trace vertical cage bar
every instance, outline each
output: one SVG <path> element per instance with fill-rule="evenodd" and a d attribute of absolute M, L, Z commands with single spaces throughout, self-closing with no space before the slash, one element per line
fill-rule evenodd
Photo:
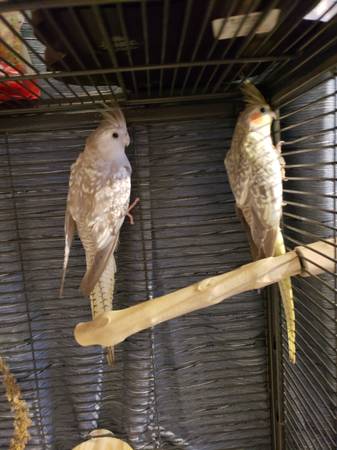
<path fill-rule="evenodd" d="M 113 45 L 109 38 L 101 13 L 100 8 L 95 4 L 91 7 L 95 18 L 100 32 L 103 38 L 106 47 L 112 64 L 112 67 L 116 68 L 120 67 L 118 65 L 117 59 Z M 116 76 L 118 82 L 123 92 L 124 96 L 126 96 L 126 88 L 123 77 L 120 73 L 117 73 Z"/>
<path fill-rule="evenodd" d="M 22 42 L 24 46 L 28 48 L 32 54 L 34 54 L 36 58 L 38 58 L 45 66 L 45 62 L 38 52 L 30 45 L 28 41 L 23 38 L 20 33 L 18 33 L 15 29 L 6 19 L 6 18 L 0 15 L 0 19 L 15 36 Z M 55 86 L 51 82 L 48 78 L 46 81 L 48 85 L 64 98 L 66 98 L 64 94 Z M 33 71 L 36 71 L 35 67 Z"/>
<path fill-rule="evenodd" d="M 209 22 L 209 19 L 214 7 L 215 3 L 216 0 L 210 0 L 208 4 L 208 6 L 205 15 L 198 38 L 195 45 L 190 61 L 193 62 L 195 59 L 201 43 L 207 26 Z M 181 90 L 180 95 L 183 95 L 184 92 L 189 78 L 192 70 L 191 68 L 188 68 L 187 72 L 185 76 Z"/>
<path fill-rule="evenodd" d="M 283 383 L 282 370 L 282 342 L 281 319 L 281 311 L 278 291 L 278 287 L 274 285 L 265 289 L 265 296 L 267 319 L 268 363 L 271 410 L 272 440 L 273 450 L 284 450 L 283 427 L 284 420 L 283 413 L 283 392 L 282 387 Z"/>
<path fill-rule="evenodd" d="M 326 42 L 326 41 L 317 49 L 309 54 L 306 58 L 297 63 L 294 67 L 289 70 L 285 70 L 283 75 L 280 75 L 280 77 L 276 79 L 278 83 L 283 80 L 288 78 L 292 73 L 297 72 L 299 68 L 300 68 L 307 63 L 316 56 L 318 55 L 333 45 L 336 45 L 337 41 L 337 36 L 334 36 L 333 38 Z M 276 72 L 276 73 L 280 70 L 279 66 Z M 337 22 L 337 17 L 336 19 L 336 24 Z M 272 74 L 275 75 L 275 72 Z"/>
<path fill-rule="evenodd" d="M 19 84 L 28 92 L 34 95 L 34 94 L 29 88 L 25 86 L 23 81 L 19 81 Z M 12 102 L 17 105 L 20 105 L 20 100 L 18 99 L 13 99 Z M 12 88 L 14 91 L 15 92 L 21 96 L 21 94 L 20 90 L 16 88 Z M 0 73 L 4 75 L 5 76 L 7 76 L 6 72 L 4 70 L 0 69 Z M 1 86 L 2 85 L 6 85 L 7 82 L 0 79 Z M 3 59 L 4 63 L 6 60 Z"/>
<path fill-rule="evenodd" d="M 277 31 L 289 18 L 293 12 L 293 10 L 299 5 L 299 0 L 294 0 L 293 2 L 284 14 L 282 14 L 281 18 L 271 32 L 267 33 L 265 37 L 258 47 L 251 52 L 251 57 L 256 55 L 264 49 L 265 45 Z M 250 69 L 247 75 L 244 76 L 242 83 L 246 80 L 263 64 L 259 62 Z M 241 72 L 243 75 L 244 68 L 248 65 L 244 63 L 240 69 L 233 78 L 237 78 Z M 271 51 L 269 51 L 268 54 L 271 55 Z"/>
<path fill-rule="evenodd" d="M 79 66 L 85 71 L 85 67 L 79 56 L 73 47 L 65 33 L 61 29 L 48 10 L 44 11 L 45 16 L 51 24 L 64 44 Z M 93 103 L 95 103 L 95 99 L 87 89 L 79 81 L 77 77 L 74 77 L 77 82 L 85 93 Z M 97 91 L 97 87 L 96 90 L 104 101 L 100 91 Z M 88 78 L 92 81 L 91 77 Z"/>
<path fill-rule="evenodd" d="M 309 448 L 326 450 L 336 448 L 336 396 L 337 392 L 336 363 L 336 245 L 334 251 L 334 270 L 326 271 L 318 276 L 308 271 L 309 278 L 294 280 L 294 292 L 296 300 L 296 333 L 298 360 L 296 366 L 291 366 L 287 361 L 285 351 L 283 356 L 284 374 L 284 407 L 286 422 L 285 444 L 288 450 L 292 450 L 295 446 L 291 428 L 293 422 L 298 424 L 297 433 L 302 442 L 297 448 L 305 450 Z M 287 174 L 289 181 L 285 199 L 289 213 L 285 214 L 285 238 L 290 247 L 305 245 L 313 237 L 324 242 L 328 238 L 337 235 L 336 230 L 336 156 L 336 80 L 331 72 L 312 87 L 285 102 L 290 107 L 284 111 L 282 127 L 282 136 L 292 148 L 284 153 L 287 157 Z M 286 329 L 283 335 L 284 350 L 286 348 Z M 319 267 L 319 265 L 307 257 L 307 261 Z"/>
<path fill-rule="evenodd" d="M 335 163 L 333 167 L 334 181 L 333 185 L 334 189 L 334 193 L 333 206 L 334 210 L 337 211 L 337 195 L 336 197 L 337 189 L 337 74 L 335 69 L 333 74 L 334 80 L 334 91 L 333 95 L 334 99 L 334 140 L 334 159 Z M 335 393 L 334 397 L 335 409 L 335 415 L 337 419 L 337 276 L 334 279 L 334 286 L 335 292 L 334 296 L 335 310 L 334 319 L 335 317 Z M 337 232 L 337 216 L 335 213 L 333 221 L 334 227 L 333 236 L 336 242 Z M 337 421 L 335 421 L 335 446 L 337 449 Z M 337 248 L 335 245 L 334 257 L 337 262 L 337 260 Z M 337 274 L 337 263 L 335 261 L 335 274 Z"/>
<path fill-rule="evenodd" d="M 142 24 L 143 36 L 145 44 L 145 64 L 149 66 L 150 57 L 149 46 L 148 25 L 147 12 L 146 1 L 145 3 L 144 0 L 141 3 L 141 20 Z M 149 97 L 151 94 L 151 87 L 150 72 L 148 69 L 146 72 L 147 93 Z"/>
<path fill-rule="evenodd" d="M 24 81 L 19 81 L 19 83 L 26 91 L 30 93 L 34 96 L 36 95 L 29 87 L 24 84 Z M 17 70 L 14 65 L 13 65 L 8 61 L 6 59 L 2 58 L 3 61 L 9 66 L 16 70 Z M 2 69 L 0 69 L 0 72 L 5 76 L 9 75 Z M 9 81 L 4 81 L 0 79 L 0 83 L 4 85 L 7 85 L 5 84 Z M 20 93 L 18 89 L 15 89 L 15 92 Z M 36 83 L 33 84 L 39 88 L 41 87 L 36 84 Z M 16 103 L 20 101 L 21 100 L 14 100 Z M 53 99 L 53 97 L 49 95 L 50 98 Z"/>
<path fill-rule="evenodd" d="M 207 55 L 206 59 L 210 59 L 219 43 L 219 37 L 221 36 L 224 29 L 226 25 L 228 19 L 236 8 L 239 0 L 235 0 L 237 1 L 232 1 L 230 7 L 228 11 L 221 27 L 215 38 L 211 48 L 207 54 Z M 192 91 L 193 95 L 195 93 L 202 77 L 206 68 L 207 67 L 203 67 L 200 71 L 200 72 L 194 84 Z"/>
<path fill-rule="evenodd" d="M 90 40 L 77 14 L 75 9 L 72 7 L 69 8 L 69 11 L 72 18 L 79 30 L 83 40 L 84 40 L 91 56 L 97 67 L 97 68 L 101 69 L 102 67 L 95 53 L 94 49 Z M 105 83 L 108 87 L 114 99 L 114 97 L 115 97 L 107 78 L 105 74 L 103 74 L 102 77 Z M 100 96 L 103 100 L 104 102 L 104 99 L 100 90 L 98 86 L 95 85 L 96 89 Z"/>
<path fill-rule="evenodd" d="M 282 355 L 282 332 L 281 323 L 282 319 L 281 312 L 281 304 L 278 286 L 274 284 L 265 290 L 266 308 L 267 313 L 268 331 L 267 337 L 268 341 L 269 365 L 268 367 L 269 371 L 271 407 L 272 440 L 273 446 L 273 450 L 284 450 L 284 431 L 283 427 L 284 423 L 283 400 L 283 378 Z M 280 142 L 280 128 L 279 111 L 276 111 L 277 119 L 274 123 L 273 128 L 273 135 L 275 142 Z"/>
<path fill-rule="evenodd" d="M 291 33 L 302 21 L 303 17 L 312 9 L 312 5 L 303 8 L 302 17 L 291 24 L 286 33 L 283 34 L 272 47 L 269 51 L 269 56 L 276 49 L 281 45 L 281 44 Z M 262 63 L 258 63 L 257 65 L 253 67 L 249 73 L 247 74 L 246 79 L 252 76 L 256 71 L 261 64 Z M 316 26 L 316 22 L 314 22 L 311 27 L 304 31 L 298 39 L 301 39 Z M 267 69 L 269 74 L 269 70 L 272 71 L 274 67 L 281 66 L 285 64 L 282 62 L 275 62 L 270 66 L 272 67 Z M 290 12 L 293 10 L 293 6 L 297 6 L 296 0 L 284 16 L 288 17 Z M 285 54 L 289 49 L 293 48 L 293 42 L 281 53 Z M 267 35 L 261 45 L 265 45 L 265 43 L 269 41 L 270 34 Z M 317 20 L 319 21 L 326 13 L 326 12 Z M 279 25 L 283 23 L 283 19 L 282 18 Z"/>
<path fill-rule="evenodd" d="M 239 58 L 244 52 L 252 41 L 256 35 L 256 31 L 260 25 L 266 18 L 270 12 L 279 2 L 279 0 L 274 0 L 269 4 L 267 8 L 264 9 L 261 15 L 251 30 L 236 54 L 236 57 Z M 219 90 L 220 87 L 226 77 L 230 72 L 234 65 L 235 64 L 229 64 L 226 68 L 218 80 L 215 84 L 212 90 L 213 94 L 214 93 Z M 227 85 L 227 91 L 231 86 L 235 79 L 235 74 Z"/>
<path fill-rule="evenodd" d="M 161 64 L 164 64 L 165 60 L 166 52 L 167 38 L 168 30 L 168 26 L 170 11 L 170 0 L 164 0 L 163 10 L 162 29 L 161 53 Z M 163 69 L 160 70 L 159 89 L 159 96 L 162 96 L 163 77 L 164 73 Z"/>
<path fill-rule="evenodd" d="M 22 280 L 24 288 L 23 296 L 24 296 L 25 311 L 30 339 L 30 351 L 32 360 L 34 385 L 36 397 L 35 405 L 33 409 L 37 416 L 38 422 L 38 433 L 41 444 L 46 446 L 46 436 L 44 428 L 41 403 L 38 374 L 38 368 L 36 363 L 37 353 L 32 326 L 32 313 L 27 295 L 25 271 L 24 267 L 23 254 L 20 232 L 18 221 L 18 216 L 16 194 L 14 184 L 12 164 L 9 142 L 9 137 L 8 133 L 5 133 L 5 140 L 6 154 L 9 173 L 10 191 L 13 207 L 15 227 L 15 231 L 18 247 L 19 265 L 22 276 Z"/>
<path fill-rule="evenodd" d="M 79 96 L 75 90 L 73 90 L 71 86 L 67 85 L 67 88 L 74 96 L 80 103 L 84 104 L 83 99 Z M 22 11 L 22 13 L 25 18 L 25 19 L 32 29 L 34 28 L 34 26 L 31 19 L 28 14 L 24 11 Z M 61 61 L 62 66 L 67 70 L 70 68 L 67 69 L 67 67 L 63 61 Z M 46 63 L 44 60 L 44 64 L 46 65 Z M 36 72 L 36 69 L 35 70 Z"/>
<path fill-rule="evenodd" d="M 248 7 L 246 12 L 240 22 L 233 37 L 229 40 L 228 44 L 224 50 L 221 56 L 222 60 L 226 56 L 232 47 L 238 35 L 242 28 L 245 24 L 248 19 L 249 14 L 260 4 L 260 0 L 255 0 L 255 1 L 251 3 Z M 220 65 L 216 65 L 211 74 L 202 92 L 204 93 L 208 92 L 210 84 L 211 84 L 218 70 L 221 66 Z"/>
<path fill-rule="evenodd" d="M 134 67 L 134 64 L 132 56 L 130 49 L 129 40 L 127 29 L 124 18 L 123 8 L 121 4 L 117 4 L 117 10 L 118 18 L 121 28 L 124 40 L 125 40 L 127 47 L 127 55 L 129 63 L 131 67 Z M 138 87 L 137 82 L 136 75 L 134 71 L 132 71 L 131 74 L 133 84 L 136 96 L 138 96 Z"/>
<path fill-rule="evenodd" d="M 286 53 L 293 48 L 294 48 L 297 43 L 304 39 L 305 36 L 310 35 L 310 33 L 324 17 L 327 14 L 337 5 L 333 4 L 319 16 L 317 20 L 313 22 L 311 26 L 306 30 L 296 39 L 289 44 L 286 48 L 283 53 Z M 319 29 L 319 31 L 308 40 L 304 42 L 304 44 L 297 51 L 301 52 L 324 31 L 336 23 L 336 18 L 331 20 L 324 26 Z M 279 41 L 273 48 L 274 49 L 278 47 L 300 23 L 302 21 L 297 21 L 290 29 Z M 277 69 L 273 74 L 273 75 L 277 73 L 285 67 L 286 62 L 282 62 L 278 65 Z"/>
<path fill-rule="evenodd" d="M 186 2 L 186 6 L 184 14 L 184 19 L 181 34 L 178 50 L 177 52 L 176 63 L 180 62 L 182 52 L 186 37 L 187 30 L 191 14 L 193 2 L 193 0 L 189 0 Z M 175 68 L 173 73 L 170 92 L 170 95 L 173 95 L 175 84 L 178 71 L 178 68 Z"/>
<path fill-rule="evenodd" d="M 39 72 L 38 72 L 30 62 L 28 61 L 14 49 L 4 40 L 0 37 L 0 41 L 2 45 L 3 45 L 14 55 L 21 61 L 26 65 L 32 69 L 37 75 L 37 77 Z M 7 60 L 5 58 L 1 57 L 1 58 L 6 64 L 14 69 L 22 75 L 25 75 L 22 71 Z M 33 80 L 32 79 L 32 83 L 42 91 L 49 97 L 53 99 L 55 98 L 47 92 L 44 88 L 40 86 Z M 28 91 L 34 94 L 33 92 L 29 90 L 30 89 L 25 86 L 24 86 Z"/>
<path fill-rule="evenodd" d="M 145 125 L 143 131 L 143 136 L 135 136 L 133 140 L 135 148 L 135 164 L 137 169 L 142 167 L 146 169 L 146 174 L 143 179 L 147 179 L 147 183 L 141 183 L 139 178 L 137 178 L 137 188 L 142 200 L 139 210 L 140 217 L 141 239 L 141 250 L 144 276 L 146 284 L 146 294 L 148 299 L 154 298 L 155 282 L 153 256 L 153 243 L 154 239 L 153 232 L 153 217 L 151 212 L 153 209 L 152 203 L 151 180 L 151 167 L 149 163 L 151 156 L 151 133 L 150 126 Z M 160 429 L 160 421 L 158 413 L 158 407 L 156 367 L 155 348 L 156 344 L 155 337 L 155 330 L 151 327 L 149 334 L 151 349 L 150 348 L 151 370 L 153 375 L 152 380 L 152 392 L 149 406 L 152 410 L 153 422 L 153 429 L 152 433 L 154 448 L 161 449 L 163 445 Z M 147 164 L 143 165 L 146 160 Z"/>
<path fill-rule="evenodd" d="M 317 25 L 324 17 L 329 11 L 337 5 L 335 3 L 322 13 L 316 21 L 296 39 L 290 43 L 286 49 L 281 53 L 286 54 L 290 49 L 294 48 L 297 43 L 304 39 Z M 336 17 L 334 20 L 330 20 L 323 28 L 321 27 L 318 32 L 314 35 L 307 41 L 297 50 L 299 54 L 324 31 L 336 22 Z M 279 62 L 274 62 L 269 70 L 268 69 L 264 75 L 262 75 L 261 80 L 265 79 L 269 72 L 273 74 L 273 77 L 283 69 L 284 69 L 287 63 L 286 61 L 281 61 Z M 291 33 L 302 22 L 299 19 L 281 38 L 278 42 L 274 45 L 272 50 L 278 47 Z M 303 10 L 303 16 L 312 9 L 312 8 Z M 315 55 L 310 55 L 305 62 L 311 59 Z M 318 50 L 321 51 L 321 49 Z"/>

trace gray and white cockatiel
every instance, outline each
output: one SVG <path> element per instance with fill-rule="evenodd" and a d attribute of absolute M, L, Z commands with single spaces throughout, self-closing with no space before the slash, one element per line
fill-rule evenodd
<path fill-rule="evenodd" d="M 62 297 L 65 276 L 73 234 L 76 227 L 85 251 L 87 269 L 80 286 L 82 293 L 90 297 L 92 314 L 93 318 L 112 309 L 116 267 L 114 253 L 117 247 L 120 230 L 126 215 L 129 215 L 129 205 L 131 185 L 131 166 L 125 152 L 125 147 L 129 145 L 130 140 L 126 125 L 125 119 L 120 109 L 114 109 L 103 113 L 103 119 L 96 130 L 87 138 L 85 148 L 71 168 L 65 220 L 65 252 L 60 293 Z M 109 347 L 107 351 L 107 362 L 112 366 L 114 359 L 113 348 Z"/>
<path fill-rule="evenodd" d="M 282 214 L 283 194 L 282 181 L 284 177 L 284 161 L 281 155 L 280 143 L 276 148 L 272 143 L 271 130 L 271 125 L 276 116 L 262 95 L 251 83 L 247 82 L 242 88 L 246 103 L 246 107 L 240 115 L 235 128 L 230 149 L 225 157 L 225 164 L 231 188 L 235 197 L 238 214 L 244 223 L 247 230 L 254 259 L 282 255 L 286 252 L 280 224 Z M 287 324 L 289 358 L 292 363 L 296 362 L 295 334 L 295 314 L 292 288 L 290 277 L 279 282 L 279 286 Z"/>

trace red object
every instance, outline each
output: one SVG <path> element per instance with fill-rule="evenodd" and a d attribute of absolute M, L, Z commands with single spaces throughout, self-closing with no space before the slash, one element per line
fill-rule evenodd
<path fill-rule="evenodd" d="M 39 98 L 41 94 L 39 87 L 30 80 L 16 81 L 12 81 L 8 80 L 0 83 L 0 102 L 15 100 L 35 100 Z M 13 76 L 20 75 L 23 73 L 1 61 L 0 62 L 0 82 L 1 80 L 1 76 Z"/>

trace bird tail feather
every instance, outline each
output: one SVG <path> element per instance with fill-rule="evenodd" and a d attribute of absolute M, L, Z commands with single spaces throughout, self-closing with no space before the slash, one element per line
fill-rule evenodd
<path fill-rule="evenodd" d="M 106 347 L 106 356 L 107 364 L 112 367 L 115 365 L 115 356 L 114 347 L 110 346 L 111 347 Z"/>
<path fill-rule="evenodd" d="M 294 365 L 296 361 L 296 352 L 295 339 L 296 335 L 295 322 L 295 313 L 293 293 L 291 280 L 289 277 L 282 280 L 278 283 L 279 287 L 284 310 L 286 321 L 287 329 L 288 343 L 289 359 Z M 286 253 L 283 237 L 281 230 L 279 230 L 276 241 L 275 246 L 274 256 L 278 256 L 282 255 Z"/>
<path fill-rule="evenodd" d="M 93 319 L 106 312 L 112 310 L 114 289 L 115 281 L 116 265 L 115 261 L 114 254 L 111 254 L 105 269 L 90 295 L 91 306 L 92 314 Z M 114 366 L 115 362 L 114 351 L 114 347 L 106 347 L 106 356 L 107 362 L 109 366 Z"/>

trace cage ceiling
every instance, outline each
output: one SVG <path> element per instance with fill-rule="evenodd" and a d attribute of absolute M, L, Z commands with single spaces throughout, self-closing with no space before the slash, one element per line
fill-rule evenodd
<path fill-rule="evenodd" d="M 0 12 L 22 9 L 25 22 L 22 35 L 15 31 L 5 16 L 0 17 L 2 27 L 9 27 L 26 45 L 31 58 L 16 54 L 28 70 L 10 78 L 3 70 L 1 82 L 30 80 L 41 88 L 41 99 L 32 103 L 2 104 L 0 114 L 5 115 L 11 112 L 81 110 L 99 106 L 114 97 L 123 106 L 193 101 L 197 102 L 234 98 L 242 81 L 248 77 L 257 84 L 263 84 L 267 92 L 278 94 L 276 100 L 299 89 L 324 71 L 334 66 L 337 60 L 337 37 L 335 31 L 337 19 L 334 15 L 334 5 L 329 5 L 313 19 L 305 18 L 320 2 L 316 0 L 272 0 L 227 1 L 211 0 L 167 0 L 67 1 L 59 0 L 25 1 L 1 1 Z M 0 40 L 1 45 L 8 50 L 16 52 L 4 39 Z M 236 16 L 236 22 L 228 21 L 231 16 Z M 270 25 L 267 33 L 259 32 Z"/>

